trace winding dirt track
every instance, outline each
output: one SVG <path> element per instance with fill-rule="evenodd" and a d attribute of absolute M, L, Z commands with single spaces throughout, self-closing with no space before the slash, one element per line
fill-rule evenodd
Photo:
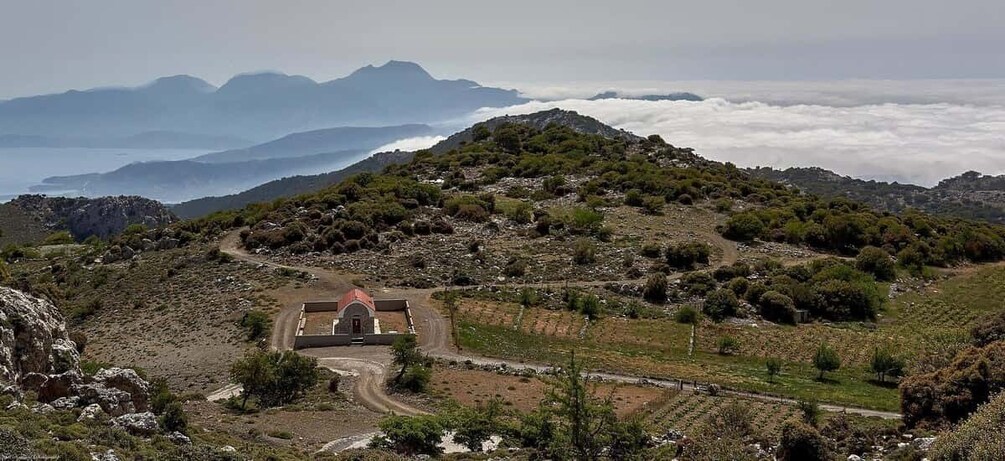
<path fill-rule="evenodd" d="M 319 364 L 331 370 L 350 373 L 359 376 L 353 391 L 356 399 L 369 409 L 380 412 L 407 415 L 426 414 L 422 410 L 391 398 L 384 391 L 387 370 L 390 365 L 390 356 L 383 347 L 382 354 L 370 346 L 312 349 L 301 352 L 319 358 Z M 467 361 L 480 365 L 503 365 L 516 369 L 532 369 L 539 372 L 551 371 L 552 367 L 484 357 L 458 351 L 450 344 L 449 321 L 431 307 L 431 296 L 441 289 L 389 289 L 382 292 L 383 296 L 409 300 L 420 348 L 430 356 L 448 360 Z M 317 267 L 286 266 L 272 262 L 261 256 L 247 253 L 240 245 L 238 230 L 226 236 L 221 242 L 219 249 L 239 260 L 275 268 L 284 268 L 308 272 L 317 278 L 318 284 L 313 295 L 317 298 L 335 299 L 342 293 L 353 287 L 350 276 L 342 275 Z M 275 319 L 271 345 L 277 350 L 291 350 L 299 318 L 300 303 L 294 303 L 284 307 Z M 589 376 L 617 382 L 632 384 L 643 382 L 669 388 L 681 386 L 680 381 L 673 379 L 654 379 L 628 375 L 590 372 Z M 739 259 L 739 253 L 735 244 L 711 232 L 706 238 L 723 252 L 717 266 L 731 265 Z M 860 408 L 829 405 L 821 405 L 822 410 L 844 412 L 888 419 L 901 419 L 901 414 Z M 722 391 L 722 393 L 770 402 L 795 403 L 792 399 L 735 391 Z M 601 286 L 607 283 L 630 283 L 638 280 L 570 282 L 571 287 Z M 553 282 L 509 285 L 513 287 L 544 287 L 557 285 Z M 685 390 L 696 390 L 694 385 L 685 382 L 682 386 Z"/>

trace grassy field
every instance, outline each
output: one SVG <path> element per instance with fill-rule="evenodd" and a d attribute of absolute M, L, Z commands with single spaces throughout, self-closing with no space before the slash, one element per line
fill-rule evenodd
<path fill-rule="evenodd" d="M 893 384 L 881 385 L 873 381 L 874 375 L 867 370 L 875 347 L 891 346 L 908 361 L 943 343 L 965 337 L 974 320 L 1001 307 L 998 300 L 1005 299 L 1005 266 L 987 266 L 963 271 L 954 276 L 899 296 L 887 302 L 880 320 L 876 324 L 852 323 L 816 323 L 797 326 L 720 324 L 704 323 L 697 329 L 695 354 L 688 357 L 690 327 L 667 318 L 641 319 L 607 316 L 586 324 L 583 317 L 573 312 L 532 307 L 520 314 L 520 306 L 510 302 L 465 299 L 461 306 L 460 338 L 464 347 L 487 355 L 560 365 L 572 349 L 587 360 L 591 367 L 608 371 L 718 383 L 736 389 L 891 411 L 898 410 L 898 394 Z M 820 342 L 827 342 L 839 352 L 843 362 L 841 370 L 827 374 L 827 381 L 816 380 L 818 373 L 809 362 Z M 739 342 L 739 351 L 732 355 L 718 355 L 717 341 L 724 336 L 731 336 Z M 780 357 L 784 363 L 782 373 L 771 382 L 765 371 L 765 357 Z"/>

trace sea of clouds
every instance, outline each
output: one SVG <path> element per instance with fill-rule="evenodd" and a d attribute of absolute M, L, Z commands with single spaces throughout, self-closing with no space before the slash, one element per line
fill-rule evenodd
<path fill-rule="evenodd" d="M 479 110 L 467 121 L 474 122 L 501 115 L 525 114 L 557 107 L 575 111 L 640 135 L 658 134 L 674 145 L 692 147 L 702 156 L 747 167 L 766 166 L 781 168 L 796 166 L 817 166 L 854 177 L 932 186 L 944 178 L 972 170 L 988 174 L 1005 174 L 1005 81 L 986 80 L 965 85 L 966 81 L 878 82 L 839 82 L 815 85 L 786 82 L 735 83 L 707 83 L 705 95 L 726 93 L 729 97 L 712 97 L 700 102 L 672 101 L 645 101 L 616 99 L 593 101 L 573 98 L 533 102 L 516 106 Z M 672 91 L 658 86 L 624 90 L 620 87 L 596 85 L 582 89 L 547 87 L 524 93 L 545 99 L 548 95 L 589 94 L 614 87 L 628 94 L 657 94 Z M 673 89 L 703 93 L 694 86 L 681 85 Z"/>

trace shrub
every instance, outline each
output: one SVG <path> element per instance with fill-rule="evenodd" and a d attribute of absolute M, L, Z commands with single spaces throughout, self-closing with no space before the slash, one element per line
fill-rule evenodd
<path fill-rule="evenodd" d="M 664 303 L 667 299 L 667 287 L 668 289 L 667 279 L 665 275 L 661 273 L 653 273 L 647 279 L 643 291 L 643 298 L 654 303 Z"/>
<path fill-rule="evenodd" d="M 398 381 L 398 386 L 413 392 L 424 392 L 428 386 L 432 375 L 432 369 L 421 364 L 413 364 L 407 368 L 405 372 Z"/>
<path fill-rule="evenodd" d="M 716 322 L 721 321 L 727 317 L 734 316 L 739 308 L 739 303 L 734 293 L 727 289 L 719 289 L 710 293 L 706 298 L 703 305 L 703 312 Z"/>
<path fill-rule="evenodd" d="M 981 405 L 989 400 L 991 396 L 1005 388 L 1005 342 L 994 342 L 982 347 L 970 347 L 959 352 L 948 366 L 932 372 L 915 374 L 907 377 L 900 383 L 901 410 L 905 424 L 909 427 L 919 426 L 937 428 L 956 423 L 964 419 Z"/>
<path fill-rule="evenodd" d="M 392 415 L 384 418 L 378 423 L 381 433 L 370 441 L 370 448 L 386 449 L 410 456 L 423 454 L 433 456 L 437 455 L 442 451 L 439 447 L 445 428 L 438 417 L 431 415 L 417 416 L 413 417 Z"/>
<path fill-rule="evenodd" d="M 719 338 L 717 342 L 718 352 L 721 355 L 732 355 L 739 351 L 740 346 L 738 341 L 734 337 L 728 336 L 724 336 Z"/>
<path fill-rule="evenodd" d="M 317 359 L 303 356 L 292 351 L 283 352 L 255 350 L 250 352 L 231 366 L 231 380 L 243 386 L 241 407 L 244 408 L 248 399 L 253 396 L 257 398 L 260 406 L 268 407 L 286 404 L 294 401 L 316 384 L 319 375 L 317 369 Z"/>
<path fill-rule="evenodd" d="M 666 251 L 666 261 L 670 266 L 682 269 L 691 269 L 697 264 L 708 264 L 711 251 L 709 246 L 700 242 L 688 242 L 669 246 Z"/>
<path fill-rule="evenodd" d="M 780 358 L 774 357 L 770 357 L 766 360 L 765 365 L 766 371 L 769 377 L 769 381 L 773 382 L 775 377 L 781 372 L 783 364 Z"/>
<path fill-rule="evenodd" d="M 830 452 L 828 448 L 826 439 L 813 427 L 802 422 L 794 420 L 790 420 L 783 424 L 777 454 L 780 461 L 824 460 L 830 458 Z"/>
<path fill-rule="evenodd" d="M 688 272 L 681 279 L 682 288 L 691 296 L 704 296 L 716 288 L 716 283 L 712 276 L 703 272 Z"/>
<path fill-rule="evenodd" d="M 532 221 L 533 205 L 530 203 L 521 201 L 514 207 L 507 211 L 506 216 L 512 221 L 519 224 L 528 224 Z"/>
<path fill-rule="evenodd" d="M 822 411 L 818 403 L 814 400 L 797 400 L 797 406 L 801 413 L 803 422 L 816 428 L 819 423 Z"/>
<path fill-rule="evenodd" d="M 488 220 L 490 214 L 482 207 L 475 204 L 461 204 L 457 211 L 453 216 L 459 219 L 475 222 L 484 222 Z"/>
<path fill-rule="evenodd" d="M 528 264 L 526 258 L 513 256 L 508 260 L 503 270 L 505 275 L 511 277 L 520 277 L 525 275 Z"/>
<path fill-rule="evenodd" d="M 567 219 L 566 225 L 573 234 L 593 234 L 600 230 L 604 217 L 603 213 L 587 208 L 577 207 L 572 210 Z"/>
<path fill-rule="evenodd" d="M 971 335 L 973 342 L 976 346 L 985 346 L 993 342 L 1000 341 L 1005 341 L 1005 310 L 1000 312 L 988 315 L 979 320 L 975 326 L 971 328 Z"/>
<path fill-rule="evenodd" d="M 661 213 L 665 205 L 665 199 L 660 196 L 649 196 L 644 198 L 641 205 L 647 214 L 657 215 Z"/>
<path fill-rule="evenodd" d="M 887 252 L 879 248 L 870 246 L 865 246 L 859 253 L 855 261 L 855 267 L 864 272 L 872 274 L 877 280 L 886 281 L 893 281 L 896 277 L 896 272 L 895 263 Z"/>
<path fill-rule="evenodd" d="M 73 237 L 68 231 L 60 231 L 51 234 L 46 237 L 42 243 L 44 245 L 64 245 L 76 243 Z"/>
<path fill-rule="evenodd" d="M 271 320 L 265 312 L 258 310 L 253 310 L 245 313 L 242 317 L 239 325 L 247 331 L 247 340 L 252 341 L 262 338 L 270 331 Z"/>
<path fill-rule="evenodd" d="M 976 412 L 955 429 L 938 437 L 928 453 L 928 458 L 935 460 L 996 460 L 1005 459 L 1005 394 L 999 394 L 988 403 L 978 408 Z"/>
<path fill-rule="evenodd" d="M 587 239 L 581 238 L 574 243 L 573 252 L 573 260 L 576 264 L 583 265 L 595 262 L 596 258 L 595 254 L 596 250 L 595 245 Z"/>
<path fill-rule="evenodd" d="M 682 306 L 675 314 L 674 319 L 679 323 L 696 325 L 699 323 L 701 315 L 698 310 L 691 306 Z"/>
<path fill-rule="evenodd" d="M 184 434 L 187 432 L 188 424 L 188 418 L 184 411 L 180 402 L 170 402 L 165 408 L 163 414 L 160 419 L 160 423 L 166 432 L 172 432 L 176 431 Z"/>
<path fill-rule="evenodd" d="M 600 312 L 600 305 L 599 300 L 596 296 L 588 295 L 581 299 L 579 309 L 580 307 L 580 313 L 592 320 L 596 319 Z"/>
<path fill-rule="evenodd" d="M 659 246 L 655 244 L 650 243 L 644 245 L 641 249 L 641 256 L 648 258 L 656 258 L 660 256 L 661 250 Z"/>
<path fill-rule="evenodd" d="M 731 216 L 727 222 L 723 231 L 723 235 L 727 238 L 739 241 L 751 241 L 760 236 L 764 233 L 765 227 L 764 223 L 755 215 L 748 212 L 744 212 Z"/>
<path fill-rule="evenodd" d="M 729 281 L 727 287 L 732 291 L 739 297 L 744 296 L 750 286 L 750 282 L 746 278 L 740 277 L 735 277 Z"/>
<path fill-rule="evenodd" d="M 823 342 L 818 348 L 813 357 L 813 366 L 820 372 L 818 379 L 823 380 L 825 372 L 834 371 L 840 368 L 841 364 L 840 358 L 836 351 L 827 344 Z"/>
<path fill-rule="evenodd" d="M 760 298 L 758 305 L 760 315 L 767 320 L 783 323 L 794 324 L 797 313 L 792 299 L 785 295 L 776 291 L 766 291 Z"/>

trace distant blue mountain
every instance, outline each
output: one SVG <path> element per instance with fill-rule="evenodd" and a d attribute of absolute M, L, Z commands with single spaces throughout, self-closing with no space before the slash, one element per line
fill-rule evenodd
<path fill-rule="evenodd" d="M 260 142 L 287 134 L 336 126 L 381 126 L 434 122 L 455 118 L 482 107 L 499 107 L 526 102 L 515 91 L 484 87 L 470 80 L 437 80 L 416 63 L 391 61 L 380 67 L 366 66 L 343 78 L 321 83 L 302 76 L 292 76 L 279 73 L 261 73 L 236 76 L 219 88 L 197 78 L 186 76 L 165 77 L 139 88 L 109 88 L 21 98 L 0 102 L 0 135 L 38 136 L 60 138 L 121 138 L 147 132 L 173 132 L 232 137 Z"/>

